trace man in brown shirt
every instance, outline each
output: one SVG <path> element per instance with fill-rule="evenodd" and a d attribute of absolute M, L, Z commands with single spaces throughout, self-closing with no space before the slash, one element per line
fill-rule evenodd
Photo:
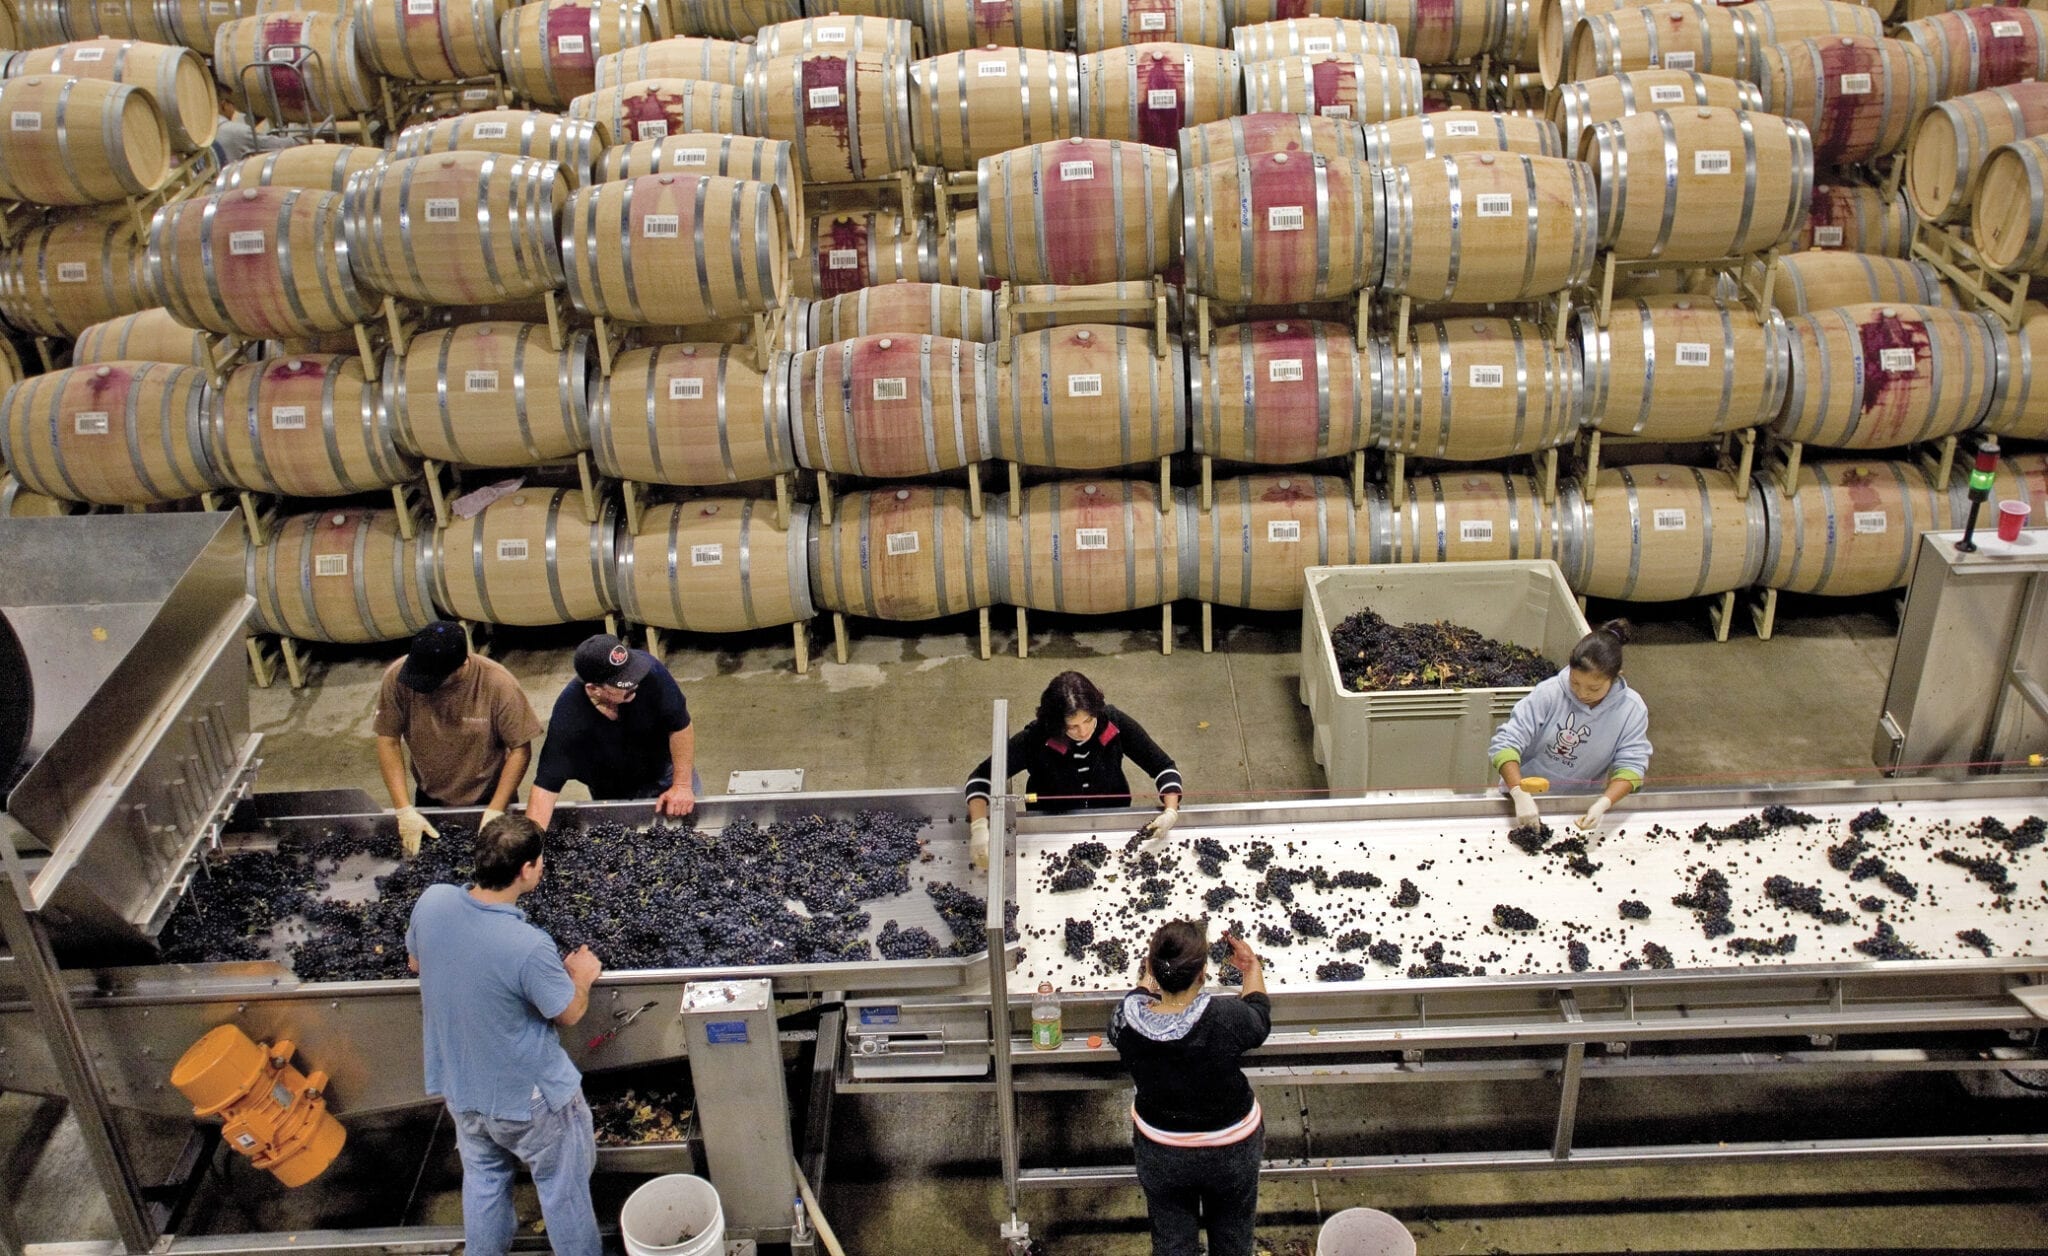
<path fill-rule="evenodd" d="M 531 703 L 510 673 L 492 660 L 470 653 L 460 625 L 444 621 L 430 624 L 414 636 L 407 658 L 391 664 L 382 678 L 374 722 L 380 771 L 396 810 L 402 845 L 408 855 L 417 853 L 421 837 L 439 835 L 420 813 L 422 807 L 483 807 L 479 829 L 505 812 L 529 766 L 532 743 L 543 730 Z M 410 750 L 413 789 L 407 790 L 405 751 Z"/>

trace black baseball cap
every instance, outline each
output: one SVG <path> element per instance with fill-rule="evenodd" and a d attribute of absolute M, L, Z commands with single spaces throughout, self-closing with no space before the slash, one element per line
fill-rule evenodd
<path fill-rule="evenodd" d="M 588 638 L 579 645 L 575 653 L 575 670 L 583 683 L 626 689 L 634 688 L 647 674 L 651 667 L 651 656 L 633 650 L 617 637 L 610 634 L 598 634 Z"/>
<path fill-rule="evenodd" d="M 399 682 L 420 693 L 432 693 L 466 662 L 469 651 L 467 639 L 460 625 L 449 621 L 436 621 L 421 629 L 412 639 L 407 657 L 398 674 Z"/>

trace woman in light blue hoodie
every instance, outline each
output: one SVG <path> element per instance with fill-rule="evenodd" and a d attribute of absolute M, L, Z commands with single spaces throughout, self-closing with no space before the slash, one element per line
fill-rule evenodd
<path fill-rule="evenodd" d="M 1535 688 L 1517 704 L 1508 720 L 1494 734 L 1489 749 L 1492 766 L 1499 772 L 1513 802 L 1517 827 L 1541 821 L 1530 788 L 1539 778 L 1550 792 L 1582 794 L 1603 790 L 1576 824 L 1583 833 L 1595 833 L 1609 807 L 1642 785 L 1652 752 L 1646 703 L 1622 678 L 1622 648 L 1631 633 L 1627 621 L 1616 619 L 1600 625 L 1574 645 L 1567 667 Z"/>

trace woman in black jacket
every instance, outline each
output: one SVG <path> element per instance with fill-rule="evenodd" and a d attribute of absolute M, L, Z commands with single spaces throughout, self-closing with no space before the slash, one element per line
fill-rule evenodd
<path fill-rule="evenodd" d="M 1252 1256 L 1259 1176 L 1264 1144 L 1263 1113 L 1240 1066 L 1241 1055 L 1265 1042 L 1271 1028 L 1271 1008 L 1259 959 L 1244 941 L 1225 934 L 1231 962 L 1244 975 L 1241 998 L 1218 997 L 1203 990 L 1209 950 L 1203 926 L 1182 919 L 1163 926 L 1152 936 L 1140 986 L 1125 997 L 1112 1016 L 1108 1037 L 1135 1081 L 1133 1148 L 1139 1182 L 1146 1194 L 1152 1227 L 1154 1256 L 1197 1256 L 1199 1227 L 1207 1224 L 1209 1256 Z"/>
<path fill-rule="evenodd" d="M 1042 694 L 1034 719 L 1008 741 L 1008 766 L 1011 773 L 1027 772 L 1026 791 L 1036 796 L 1030 807 L 1039 812 L 1058 813 L 1087 808 L 1128 807 L 1133 800 L 1122 767 L 1126 756 L 1152 776 L 1164 810 L 1147 825 L 1151 838 L 1162 837 L 1177 823 L 1182 781 L 1173 761 L 1131 716 L 1107 704 L 1101 691 L 1081 673 L 1070 670 L 1055 677 Z M 982 760 L 965 786 L 973 863 L 979 868 L 987 863 L 989 798 L 994 786 L 990 759 Z"/>

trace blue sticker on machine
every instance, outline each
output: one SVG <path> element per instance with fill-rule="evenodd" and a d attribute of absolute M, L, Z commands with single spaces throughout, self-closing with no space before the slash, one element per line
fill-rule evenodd
<path fill-rule="evenodd" d="M 897 1005 L 860 1007 L 859 1012 L 859 1023 L 864 1026 L 895 1025 L 900 1022 L 900 1009 Z"/>
<path fill-rule="evenodd" d="M 747 1023 L 743 1021 L 716 1021 L 707 1023 L 706 1028 L 708 1043 L 713 1045 L 726 1044 L 744 1044 L 749 1042 Z"/>

